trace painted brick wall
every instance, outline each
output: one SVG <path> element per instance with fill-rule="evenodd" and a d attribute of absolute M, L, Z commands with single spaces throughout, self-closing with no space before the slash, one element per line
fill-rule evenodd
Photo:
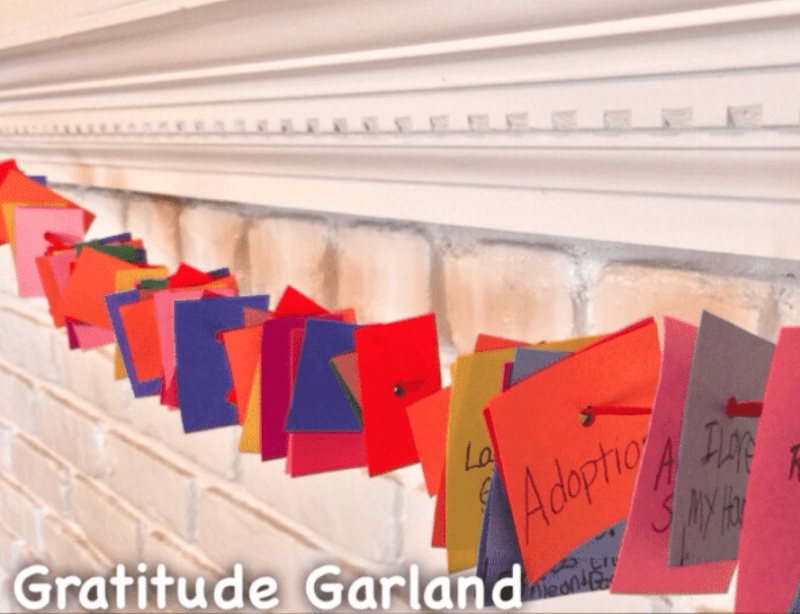
<path fill-rule="evenodd" d="M 426 495 L 419 466 L 371 479 L 360 469 L 289 480 L 280 462 L 261 463 L 254 455 L 237 454 L 238 428 L 183 435 L 178 414 L 164 409 L 153 399 L 133 400 L 127 382 L 114 380 L 111 350 L 69 351 L 64 333 L 53 328 L 43 299 L 17 299 L 10 250 L 0 248 L 0 610 L 16 608 L 10 585 L 19 569 L 39 560 L 58 573 L 106 574 L 117 564 L 164 563 L 171 573 L 214 580 L 241 562 L 248 576 L 272 575 L 280 580 L 280 611 L 309 610 L 302 588 L 307 573 L 324 562 L 338 563 L 348 576 L 405 572 L 415 562 L 428 577 L 444 573 L 444 553 L 429 547 L 434 502 Z M 800 292 L 789 263 L 699 253 L 463 230 L 458 228 L 376 223 L 368 219 L 296 214 L 240 204 L 197 202 L 63 185 L 55 189 L 98 214 L 92 237 L 129 230 L 145 241 L 151 261 L 174 266 L 180 259 L 202 268 L 230 265 L 242 281 L 242 292 L 267 292 L 276 296 L 290 283 L 327 307 L 355 306 L 360 321 L 385 321 L 436 311 L 445 369 L 458 353 L 469 350 L 479 332 L 536 341 L 612 331 L 642 316 L 671 314 L 696 323 L 703 307 L 771 340 L 781 324 L 800 324 Z M 706 597 L 626 597 L 595 594 L 525 604 L 526 611 L 724 611 L 732 609 L 732 594 Z M 408 611 L 408 602 L 398 598 L 394 609 Z"/>

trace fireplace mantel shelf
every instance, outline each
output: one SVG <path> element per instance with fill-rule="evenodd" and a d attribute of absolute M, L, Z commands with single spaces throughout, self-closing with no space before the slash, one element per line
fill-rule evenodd
<path fill-rule="evenodd" d="M 627 0 L 599 3 L 536 2 L 534 7 L 508 0 L 469 6 L 447 0 L 296 2 L 241 0 L 119 3 L 78 20 L 57 19 L 0 39 L 0 140 L 3 154 L 15 157 L 25 171 L 48 175 L 51 181 L 323 212 L 783 258 L 800 259 L 800 35 L 800 2 L 783 0 L 741 3 L 719 0 L 663 0 L 646 4 Z"/>

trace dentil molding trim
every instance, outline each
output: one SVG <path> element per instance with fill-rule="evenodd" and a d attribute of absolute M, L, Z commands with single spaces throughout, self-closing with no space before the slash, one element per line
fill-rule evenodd
<path fill-rule="evenodd" d="M 746 3 L 717 0 L 614 0 L 601 3 L 572 0 L 457 2 L 450 0 L 332 0 L 236 0 L 151 3 L 130 1 L 62 26 L 45 16 L 30 35 L 0 38 L 0 149 L 29 172 L 47 174 L 52 181 L 308 210 L 773 257 L 800 259 L 800 0 L 768 0 Z"/>

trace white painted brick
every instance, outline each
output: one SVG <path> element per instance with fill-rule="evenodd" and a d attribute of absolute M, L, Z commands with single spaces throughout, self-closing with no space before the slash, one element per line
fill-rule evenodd
<path fill-rule="evenodd" d="M 179 204 L 175 199 L 146 195 L 135 195 L 128 200 L 127 229 L 136 238 L 142 239 L 147 252 L 148 262 L 152 264 L 164 265 L 174 270 L 177 266 L 179 260 L 178 237 L 178 224 Z"/>
<path fill-rule="evenodd" d="M 10 529 L 35 550 L 38 550 L 40 541 L 40 522 L 45 506 L 20 484 L 6 476 L 0 475 L 0 500 L 2 504 L 2 512 L 0 516 Z"/>
<path fill-rule="evenodd" d="M 172 411 L 161 405 L 156 396 L 135 400 L 134 426 L 138 432 L 157 438 L 171 448 L 205 468 L 226 479 L 234 479 L 239 456 L 238 447 L 241 431 L 240 427 L 231 427 L 211 429 L 188 434 L 184 433 L 179 411 Z"/>
<path fill-rule="evenodd" d="M 256 454 L 242 455 L 242 485 L 255 496 L 284 515 L 310 528 L 326 540 L 369 561 L 388 564 L 398 561 L 401 555 L 402 529 L 400 515 L 402 508 L 401 486 L 395 481 L 382 477 L 370 479 L 364 469 L 352 469 L 294 478 L 289 477 L 284 471 L 284 460 L 262 463 Z"/>
<path fill-rule="evenodd" d="M 4 420 L 0 420 L 0 472 L 5 473 L 11 473 L 11 440 L 13 432 L 13 428 L 12 425 Z"/>
<path fill-rule="evenodd" d="M 413 564 L 419 565 L 422 578 L 431 578 L 447 574 L 446 550 L 442 548 L 432 548 L 431 542 L 436 498 L 429 496 L 424 485 L 411 489 L 404 489 L 404 508 L 402 520 L 404 532 L 402 559 L 398 568 L 401 573 Z"/>
<path fill-rule="evenodd" d="M 34 314 L 24 314 L 4 306 L 0 308 L 0 355 L 9 362 L 42 379 L 52 378 L 56 368 L 53 341 L 57 334 L 51 324 L 46 324 Z"/>
<path fill-rule="evenodd" d="M 42 521 L 42 540 L 43 544 L 42 555 L 43 562 L 50 568 L 51 573 L 59 575 L 73 574 L 78 575 L 86 574 L 91 575 L 105 574 L 112 566 L 111 562 L 96 548 L 92 544 L 80 530 L 71 524 L 52 514 L 47 514 Z"/>
<path fill-rule="evenodd" d="M 10 248 L 0 249 L 0 293 L 11 295 L 16 295 L 18 292 L 18 286 L 14 261 Z"/>
<path fill-rule="evenodd" d="M 175 536 L 160 529 L 155 529 L 148 532 L 144 539 L 142 559 L 152 570 L 159 564 L 164 564 L 168 572 L 174 576 L 180 576 L 192 580 L 201 577 L 206 578 L 207 582 L 223 576 L 224 571 L 195 547 L 189 545 Z"/>
<path fill-rule="evenodd" d="M 42 557 L 37 556 L 27 544 L 21 543 L 16 554 L 14 567 L 11 571 L 14 576 L 22 570 L 32 565 L 39 563 Z"/>
<path fill-rule="evenodd" d="M 4 570 L 9 573 L 13 573 L 15 568 L 15 559 L 20 546 L 23 543 L 20 537 L 0 518 L 0 569 Z"/>
<path fill-rule="evenodd" d="M 98 414 L 69 394 L 42 389 L 38 397 L 37 409 L 39 418 L 37 422 L 37 434 L 43 443 L 62 457 L 85 473 L 94 476 L 99 476 L 104 471 L 103 454 L 103 428 Z"/>
<path fill-rule="evenodd" d="M 49 303 L 45 297 L 18 297 L 16 293 L 12 296 L 0 294 L 0 305 L 3 309 L 34 321 L 45 326 L 52 327 L 52 317 L 49 312 Z"/>
<path fill-rule="evenodd" d="M 420 463 L 416 463 L 392 471 L 379 477 L 385 479 L 389 479 L 402 485 L 404 489 L 425 488 L 425 480 L 423 471 Z"/>
<path fill-rule="evenodd" d="M 52 317 L 49 312 L 49 303 L 45 297 L 19 297 L 15 291 L 13 295 L 6 295 L 0 294 L 0 305 L 4 309 L 34 320 L 39 323 L 50 326 L 52 325 Z"/>
<path fill-rule="evenodd" d="M 269 293 L 277 298 L 287 285 L 291 285 L 320 304 L 331 306 L 332 288 L 326 288 L 326 275 L 329 269 L 332 273 L 335 264 L 328 253 L 330 241 L 330 231 L 326 224 L 318 220 L 303 218 L 270 218 L 255 221 L 248 231 L 251 283 L 251 293 Z"/>
<path fill-rule="evenodd" d="M 194 480 L 192 473 L 178 461 L 154 450 L 148 441 L 115 430 L 108 433 L 107 450 L 108 470 L 106 476 L 107 484 L 150 518 L 191 541 L 193 532 Z"/>
<path fill-rule="evenodd" d="M 442 387 L 447 387 L 452 385 L 452 376 L 451 367 L 461 353 L 459 351 L 455 346 L 448 344 L 440 343 L 439 351 L 440 357 L 440 363 Z"/>
<path fill-rule="evenodd" d="M 736 586 L 736 572 L 735 572 L 730 584 L 728 592 L 723 594 L 685 595 L 671 595 L 667 596 L 672 605 L 672 611 L 679 612 L 695 612 L 702 613 L 725 612 L 733 612 Z"/>
<path fill-rule="evenodd" d="M 72 506 L 73 518 L 96 548 L 104 552 L 112 561 L 130 566 L 136 565 L 140 559 L 142 518 L 109 490 L 83 475 L 74 475 L 71 483 L 70 498 Z"/>
<path fill-rule="evenodd" d="M 47 187 L 67 199 L 77 204 L 82 204 L 85 199 L 85 192 L 89 189 L 86 185 L 48 182 Z"/>
<path fill-rule="evenodd" d="M 777 304 L 777 326 L 800 326 L 800 290 L 797 286 L 780 285 L 776 288 Z"/>
<path fill-rule="evenodd" d="M 33 431 L 35 427 L 35 393 L 29 381 L 20 378 L 17 373 L 0 363 L 0 413 L 5 419 L 14 424 L 19 428 L 26 431 Z"/>
<path fill-rule="evenodd" d="M 267 513 L 263 507 L 255 505 L 239 495 L 232 489 L 225 489 L 211 484 L 201 489 L 198 496 L 197 543 L 204 552 L 227 572 L 237 563 L 241 563 L 252 577 L 266 573 L 272 574 L 292 567 L 281 562 L 284 554 L 290 555 L 295 548 L 318 550 L 316 546 L 290 527 Z"/>
<path fill-rule="evenodd" d="M 12 577 L 20 570 L 34 563 L 36 558 L 29 545 L 4 522 L 0 519 L 0 567 Z"/>
<path fill-rule="evenodd" d="M 446 312 L 454 344 L 462 352 L 471 351 L 478 334 L 482 333 L 532 342 L 569 338 L 574 334 L 574 312 L 571 294 L 571 263 L 567 257 L 558 252 L 514 245 L 457 245 L 445 252 L 443 265 Z"/>
<path fill-rule="evenodd" d="M 64 184 L 58 184 L 50 187 L 55 191 L 95 214 L 95 218 L 86 235 L 85 239 L 95 239 L 119 234 L 127 231 L 126 218 L 126 207 L 127 193 L 110 190 L 87 188 L 83 186 Z"/>
<path fill-rule="evenodd" d="M 56 364 L 55 382 L 95 407 L 103 413 L 125 421 L 131 420 L 133 411 L 132 402 L 133 397 L 129 382 L 125 380 L 115 380 L 113 362 L 101 348 L 87 351 L 69 350 L 66 335 L 62 333 L 54 341 Z"/>
<path fill-rule="evenodd" d="M 248 257 L 243 245 L 245 237 L 245 222 L 243 217 L 234 210 L 207 204 L 192 203 L 191 207 L 185 207 L 181 212 L 179 218 L 180 241 L 182 259 L 192 266 L 205 270 L 229 267 L 242 282 L 241 286 L 243 290 L 247 288 L 247 271 Z"/>
<path fill-rule="evenodd" d="M 17 611 L 15 602 L 13 600 L 13 577 L 8 577 L 4 574 L 0 574 L 0 611 L 7 612 L 15 612 Z"/>
<path fill-rule="evenodd" d="M 266 575 L 274 577 L 278 581 L 280 603 L 278 611 L 298 611 L 297 606 L 302 603 L 307 610 L 307 605 L 301 598 L 307 573 L 313 568 L 305 568 L 302 561 L 317 560 L 318 555 L 324 557 L 317 547 L 289 527 L 266 514 L 263 510 L 239 498 L 234 492 L 210 486 L 200 492 L 198 503 L 198 544 L 206 554 L 228 572 L 235 563 L 243 564 L 245 578 L 255 578 Z"/>
<path fill-rule="evenodd" d="M 612 264 L 603 268 L 598 275 L 593 294 L 594 314 L 594 331 L 600 333 L 612 332 L 642 318 L 653 315 L 660 324 L 663 315 L 669 315 L 695 324 L 699 323 L 703 308 L 751 332 L 759 334 L 763 313 L 771 307 L 772 293 L 768 283 L 755 280 L 650 266 L 619 264 Z"/>
<path fill-rule="evenodd" d="M 432 310 L 430 285 L 431 277 L 431 250 L 429 242 L 422 236 L 414 232 L 367 226 L 341 229 L 338 236 L 339 273 L 338 282 L 338 305 L 344 307 L 354 307 L 359 322 L 384 322 L 417 316 Z"/>
<path fill-rule="evenodd" d="M 11 445 L 12 463 L 16 479 L 49 506 L 52 510 L 61 515 L 68 515 L 69 509 L 67 490 L 69 468 L 66 464 L 41 444 L 23 433 L 17 433 L 12 439 Z"/>

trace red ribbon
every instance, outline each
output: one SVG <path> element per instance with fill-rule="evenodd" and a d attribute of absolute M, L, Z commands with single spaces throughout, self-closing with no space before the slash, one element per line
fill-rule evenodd
<path fill-rule="evenodd" d="M 763 401 L 736 401 L 735 397 L 731 395 L 727 398 L 727 403 L 725 407 L 725 414 L 729 417 L 760 417 L 763 409 Z"/>

